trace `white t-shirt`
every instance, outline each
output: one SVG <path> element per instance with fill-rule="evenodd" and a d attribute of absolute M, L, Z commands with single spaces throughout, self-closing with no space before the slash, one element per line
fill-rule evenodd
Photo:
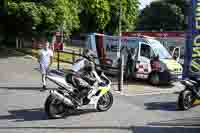
<path fill-rule="evenodd" d="M 53 51 L 50 49 L 44 50 L 46 49 L 42 49 L 42 51 L 41 49 L 39 53 L 40 57 L 39 56 L 40 60 L 40 64 L 46 64 L 46 65 L 50 63 L 50 57 L 53 56 Z"/>

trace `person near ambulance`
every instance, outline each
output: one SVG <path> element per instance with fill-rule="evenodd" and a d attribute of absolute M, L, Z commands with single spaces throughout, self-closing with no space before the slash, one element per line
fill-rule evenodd
<path fill-rule="evenodd" d="M 46 89 L 46 76 L 51 65 L 52 65 L 53 61 L 53 52 L 49 47 L 49 42 L 47 41 L 44 45 L 43 47 L 44 48 L 39 51 L 38 60 L 40 66 L 40 70 L 42 77 L 43 90 L 44 89 Z"/>
<path fill-rule="evenodd" d="M 151 66 L 151 70 L 154 71 L 159 72 L 161 70 L 161 66 L 159 58 L 159 55 L 155 55 L 157 56 L 154 56 L 150 62 Z"/>
<path fill-rule="evenodd" d="M 126 67 L 126 75 L 128 79 L 130 78 L 134 78 L 132 76 L 135 71 L 135 67 L 136 63 L 135 65 L 136 55 L 136 49 L 132 48 L 128 49 L 127 50 L 127 54 L 128 52 L 127 56 Z"/>

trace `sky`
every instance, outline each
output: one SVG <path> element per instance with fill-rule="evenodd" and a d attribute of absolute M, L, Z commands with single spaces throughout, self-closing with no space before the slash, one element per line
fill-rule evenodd
<path fill-rule="evenodd" d="M 155 0 L 140 0 L 138 1 L 142 4 L 139 6 L 139 9 L 142 9 L 146 7 L 146 5 L 148 5 L 153 1 Z"/>

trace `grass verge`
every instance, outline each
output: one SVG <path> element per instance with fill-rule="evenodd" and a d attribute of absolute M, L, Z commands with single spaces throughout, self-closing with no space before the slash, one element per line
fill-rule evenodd
<path fill-rule="evenodd" d="M 23 53 L 31 55 L 34 57 L 38 58 L 39 50 L 41 49 L 34 49 L 28 48 L 24 48 L 22 49 L 14 49 L 16 50 Z M 66 61 L 71 62 L 72 62 L 73 55 L 72 54 L 64 53 L 60 53 L 59 58 L 60 62 Z M 57 62 L 58 54 L 55 50 L 54 52 L 53 61 L 56 62 Z M 74 56 L 74 58 L 78 58 L 78 56 Z"/>

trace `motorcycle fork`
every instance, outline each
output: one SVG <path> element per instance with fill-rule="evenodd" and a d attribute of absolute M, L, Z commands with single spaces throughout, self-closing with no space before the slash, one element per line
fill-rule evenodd
<path fill-rule="evenodd" d="M 191 91 L 194 98 L 196 99 L 200 99 L 200 93 L 199 95 L 197 90 L 194 86 L 190 88 L 185 89 Z"/>

